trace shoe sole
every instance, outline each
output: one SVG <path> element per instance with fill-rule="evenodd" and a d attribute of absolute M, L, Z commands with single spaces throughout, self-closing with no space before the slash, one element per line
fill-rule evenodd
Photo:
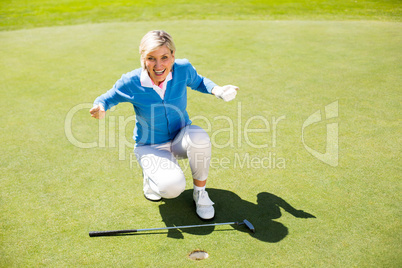
<path fill-rule="evenodd" d="M 162 200 L 162 198 L 158 199 L 152 199 L 148 198 L 144 193 L 145 200 L 146 199 L 149 201 L 154 202 L 158 202 Z"/>

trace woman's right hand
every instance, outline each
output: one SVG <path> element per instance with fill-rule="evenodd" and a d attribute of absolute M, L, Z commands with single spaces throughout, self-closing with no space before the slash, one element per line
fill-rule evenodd
<path fill-rule="evenodd" d="M 103 119 L 105 117 L 106 113 L 105 109 L 104 108 L 101 104 L 98 104 L 91 108 L 89 112 L 90 112 L 91 116 L 98 119 Z"/>

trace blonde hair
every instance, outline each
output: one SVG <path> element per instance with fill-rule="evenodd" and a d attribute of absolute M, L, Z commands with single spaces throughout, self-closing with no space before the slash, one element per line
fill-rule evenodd
<path fill-rule="evenodd" d="M 147 33 L 142 39 L 139 48 L 139 52 L 141 55 L 141 64 L 143 69 L 145 69 L 145 60 L 147 55 L 152 52 L 165 45 L 167 46 L 167 48 L 171 51 L 172 55 L 176 50 L 175 45 L 172 38 L 167 32 L 160 30 L 155 30 Z"/>

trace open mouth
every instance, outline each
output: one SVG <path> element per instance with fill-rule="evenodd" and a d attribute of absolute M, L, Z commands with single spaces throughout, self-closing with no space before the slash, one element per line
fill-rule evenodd
<path fill-rule="evenodd" d="M 159 76 L 159 75 L 163 75 L 163 73 L 164 73 L 166 69 L 162 69 L 164 70 L 158 71 L 154 70 L 155 74 Z"/>

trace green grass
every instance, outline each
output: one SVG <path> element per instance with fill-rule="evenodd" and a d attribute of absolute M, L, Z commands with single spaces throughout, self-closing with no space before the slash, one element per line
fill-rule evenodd
<path fill-rule="evenodd" d="M 128 266 L 163 266 L 194 265 L 186 256 L 193 249 L 200 248 L 210 252 L 210 259 L 197 264 L 216 267 L 229 266 L 374 266 L 397 267 L 401 264 L 400 253 L 400 150 L 399 123 L 401 71 L 401 25 L 387 22 L 355 22 L 185 21 L 173 21 L 168 24 L 141 22 L 43 28 L 1 33 L 1 70 L 8 70 L 0 76 L 2 88 L 1 104 L 5 111 L 1 118 L 1 172 L 1 260 L 2 266 Z M 64 124 L 69 110 L 82 103 L 92 102 L 95 97 L 110 87 L 121 74 L 139 66 L 135 47 L 145 31 L 162 26 L 175 37 L 179 57 L 188 57 L 199 72 L 221 84 L 232 83 L 241 88 L 237 101 L 225 104 L 210 96 L 190 92 L 189 111 L 191 116 L 205 116 L 211 123 L 210 133 L 215 144 L 213 154 L 216 159 L 228 158 L 230 163 L 222 168 L 212 167 L 208 185 L 217 204 L 217 222 L 247 219 L 254 223 L 258 231 L 254 238 L 244 231 L 225 231 L 231 227 L 220 227 L 169 233 L 90 239 L 86 233 L 91 230 L 158 227 L 175 224 L 200 224 L 193 211 L 189 191 L 179 199 L 160 204 L 148 202 L 142 196 L 141 172 L 135 161 L 130 161 L 130 148 L 125 149 L 126 160 L 119 161 L 119 148 L 109 146 L 109 126 L 113 131 L 118 146 L 119 117 L 132 114 L 129 105 L 121 105 L 106 119 L 106 148 L 81 149 L 72 145 L 66 138 Z M 339 157 L 339 166 L 331 167 L 312 157 L 304 148 L 300 140 L 302 123 L 314 112 L 335 100 L 339 101 Z M 272 143 L 272 133 L 248 133 L 248 139 L 255 144 L 268 144 L 266 149 L 254 149 L 244 136 L 246 121 L 257 115 L 270 119 L 286 116 L 278 125 L 276 148 Z M 75 115 L 72 126 L 75 137 L 84 142 L 97 141 L 98 121 L 91 119 L 86 108 Z M 285 159 L 285 168 L 257 168 L 235 165 L 236 157 L 244 159 L 246 153 L 257 160 L 274 153 L 277 162 L 279 158 Z M 316 125 L 306 133 L 308 145 L 320 151 L 325 141 L 325 126 Z M 286 204 L 314 215 L 316 219 L 302 219 L 284 210 Z M 226 128 L 232 127 L 228 121 L 215 118 L 223 115 L 233 120 L 233 142 Z M 267 198 L 257 206 L 258 193 L 269 193 Z M 128 125 L 124 136 L 130 141 L 132 123 Z M 265 128 L 256 119 L 248 128 Z M 198 124 L 208 127 L 205 120 L 198 119 Z M 228 142 L 235 147 L 218 148 Z M 199 43 L 193 40 L 214 40 Z"/>
<path fill-rule="evenodd" d="M 0 267 L 81 267 L 200 267 L 401 267 L 400 157 L 401 153 L 400 122 L 402 67 L 401 63 L 402 27 L 398 16 L 385 15 L 381 10 L 398 10 L 394 2 L 356 2 L 360 5 L 378 8 L 371 14 L 364 8 L 354 11 L 351 18 L 342 13 L 343 7 L 355 2 L 339 1 L 339 9 L 329 9 L 330 2 L 318 2 L 328 10 L 312 18 L 313 9 L 300 2 L 302 9 L 289 9 L 288 15 L 268 17 L 291 20 L 263 20 L 263 10 L 252 15 L 245 5 L 243 13 L 228 15 L 222 21 L 210 13 L 196 20 L 186 17 L 160 21 L 157 13 L 153 17 L 107 17 L 93 13 L 82 17 L 96 2 L 68 6 L 78 14 L 67 18 L 54 8 L 66 9 L 63 3 L 45 5 L 38 2 L 2 1 L 2 17 L 10 10 L 20 10 L 18 3 L 28 10 L 37 3 L 44 13 L 7 21 L 0 33 L 0 104 L 3 108 L 0 124 L 1 155 L 0 168 Z M 74 146 L 65 135 L 65 121 L 73 107 L 87 106 L 100 94 L 109 89 L 122 74 L 140 66 L 137 48 L 141 38 L 149 29 L 166 29 L 175 39 L 178 58 L 187 57 L 199 72 L 219 84 L 233 84 L 241 87 L 236 101 L 225 103 L 213 97 L 190 91 L 188 110 L 195 123 L 207 129 L 213 141 L 214 164 L 211 168 L 208 184 L 211 197 L 216 203 L 216 222 L 249 219 L 258 231 L 253 237 L 242 227 L 223 226 L 120 237 L 88 238 L 88 231 L 134 228 L 146 228 L 203 223 L 195 215 L 191 199 L 191 174 L 187 168 L 188 189 L 177 199 L 154 203 L 143 199 L 141 171 L 132 156 L 130 148 L 122 143 L 131 141 L 133 122 L 129 120 L 133 109 L 125 103 L 107 114 L 104 131 L 97 120 L 90 118 L 87 108 L 77 111 L 70 125 L 76 139 L 82 142 L 99 142 L 99 133 L 107 134 L 96 148 L 85 149 Z M 305 143 L 319 152 L 325 152 L 326 122 L 339 124 L 339 164 L 335 168 L 321 162 L 306 151 L 301 140 L 303 122 L 316 111 L 335 101 L 339 102 L 339 117 L 305 128 Z M 204 249 L 211 255 L 207 260 L 196 262 L 186 258 L 193 249 Z M 261 119 L 269 121 L 270 131 L 245 133 L 246 129 L 263 129 L 267 127 Z M 238 162 L 248 158 L 257 161 L 243 166 Z M 279 119 L 275 140 L 272 121 Z M 150 11 L 154 1 L 141 9 Z M 264 158 L 264 169 L 256 162 Z M 114 11 L 123 10 L 115 2 Z M 172 14 L 176 11 L 172 8 L 163 11 Z M 231 12 L 241 6 L 235 3 Z M 253 144 L 267 147 L 257 149 Z M 102 21 L 109 23 L 88 24 Z M 306 218 L 310 214 L 316 218 Z"/>
<path fill-rule="evenodd" d="M 102 0 L 83 1 L 69 0 L 54 1 L 47 0 L 24 1 L 20 0 L 3 0 L 0 4 L 0 29 L 5 30 L 43 26 L 48 26 L 118 21 L 122 21 L 189 20 L 211 19 L 218 20 L 278 20 L 284 20 L 293 19 L 302 20 L 306 19 L 313 20 L 383 20 L 401 21 L 402 9 L 399 1 L 359 0 L 336 0 L 332 1 L 324 0 L 300 0 L 296 1 L 284 0 L 239 1 L 225 0 L 218 1 L 204 0 L 186 1 L 188 0 L 172 1 L 163 0 L 155 1 L 141 1 L 119 0 L 114 1 Z"/>

